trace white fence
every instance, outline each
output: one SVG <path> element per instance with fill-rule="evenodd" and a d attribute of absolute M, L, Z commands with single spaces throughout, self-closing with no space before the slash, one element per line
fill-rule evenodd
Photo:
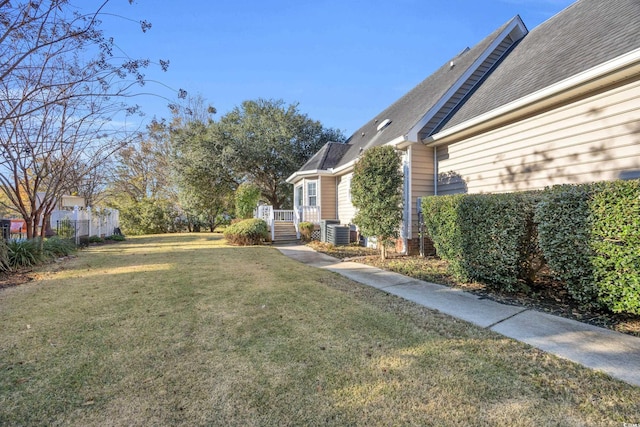
<path fill-rule="evenodd" d="M 76 208 L 72 210 L 57 210 L 52 213 L 50 224 L 52 229 L 56 230 L 60 223 L 67 221 L 72 221 L 76 224 L 77 234 L 80 236 L 96 236 L 100 237 L 109 236 L 115 234 L 115 229 L 119 227 L 119 212 L 117 209 L 99 208 Z"/>

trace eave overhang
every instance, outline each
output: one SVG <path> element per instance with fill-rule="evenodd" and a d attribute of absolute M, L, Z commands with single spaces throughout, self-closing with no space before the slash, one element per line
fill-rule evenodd
<path fill-rule="evenodd" d="M 640 76 L 640 48 L 632 51 L 578 74 L 495 109 L 459 124 L 422 140 L 423 143 L 429 146 L 435 146 L 455 142 L 490 129 L 498 127 L 549 108 L 576 97 L 630 78 Z"/>

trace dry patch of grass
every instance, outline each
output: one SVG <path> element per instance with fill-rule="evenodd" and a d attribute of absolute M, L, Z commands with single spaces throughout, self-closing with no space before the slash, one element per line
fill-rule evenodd
<path fill-rule="evenodd" d="M 0 291 L 0 425 L 438 425 L 618 425 L 640 421 L 640 388 L 633 387 L 479 328 L 350 281 L 332 273 L 298 264 L 269 247 L 227 247 L 219 235 L 198 234 L 138 237 L 118 245 L 90 248 L 56 272 L 41 271 L 40 280 Z"/>

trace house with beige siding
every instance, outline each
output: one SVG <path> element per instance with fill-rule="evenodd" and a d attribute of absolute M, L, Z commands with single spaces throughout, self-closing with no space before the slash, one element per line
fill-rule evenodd
<path fill-rule="evenodd" d="M 343 144 L 329 143 L 287 180 L 293 185 L 295 207 L 301 212 L 314 212 L 314 221 L 335 219 L 343 224 L 351 224 L 355 211 L 350 199 L 350 184 L 353 166 L 362 152 L 374 146 L 392 145 L 402 158 L 404 178 L 404 220 L 399 226 L 403 250 L 410 251 L 417 246 L 417 199 L 424 196 L 461 193 L 506 192 L 540 189 L 554 184 L 640 178 L 640 3 L 636 0 L 580 0 L 529 32 L 519 16 L 514 17 L 472 48 L 466 48 L 413 89 L 361 127 Z"/>

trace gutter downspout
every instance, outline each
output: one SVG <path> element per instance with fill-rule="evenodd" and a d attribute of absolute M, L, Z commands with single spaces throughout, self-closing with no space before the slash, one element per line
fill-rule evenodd
<path fill-rule="evenodd" d="M 434 195 L 438 195 L 438 165 L 437 148 L 435 145 L 433 148 L 434 169 Z"/>

